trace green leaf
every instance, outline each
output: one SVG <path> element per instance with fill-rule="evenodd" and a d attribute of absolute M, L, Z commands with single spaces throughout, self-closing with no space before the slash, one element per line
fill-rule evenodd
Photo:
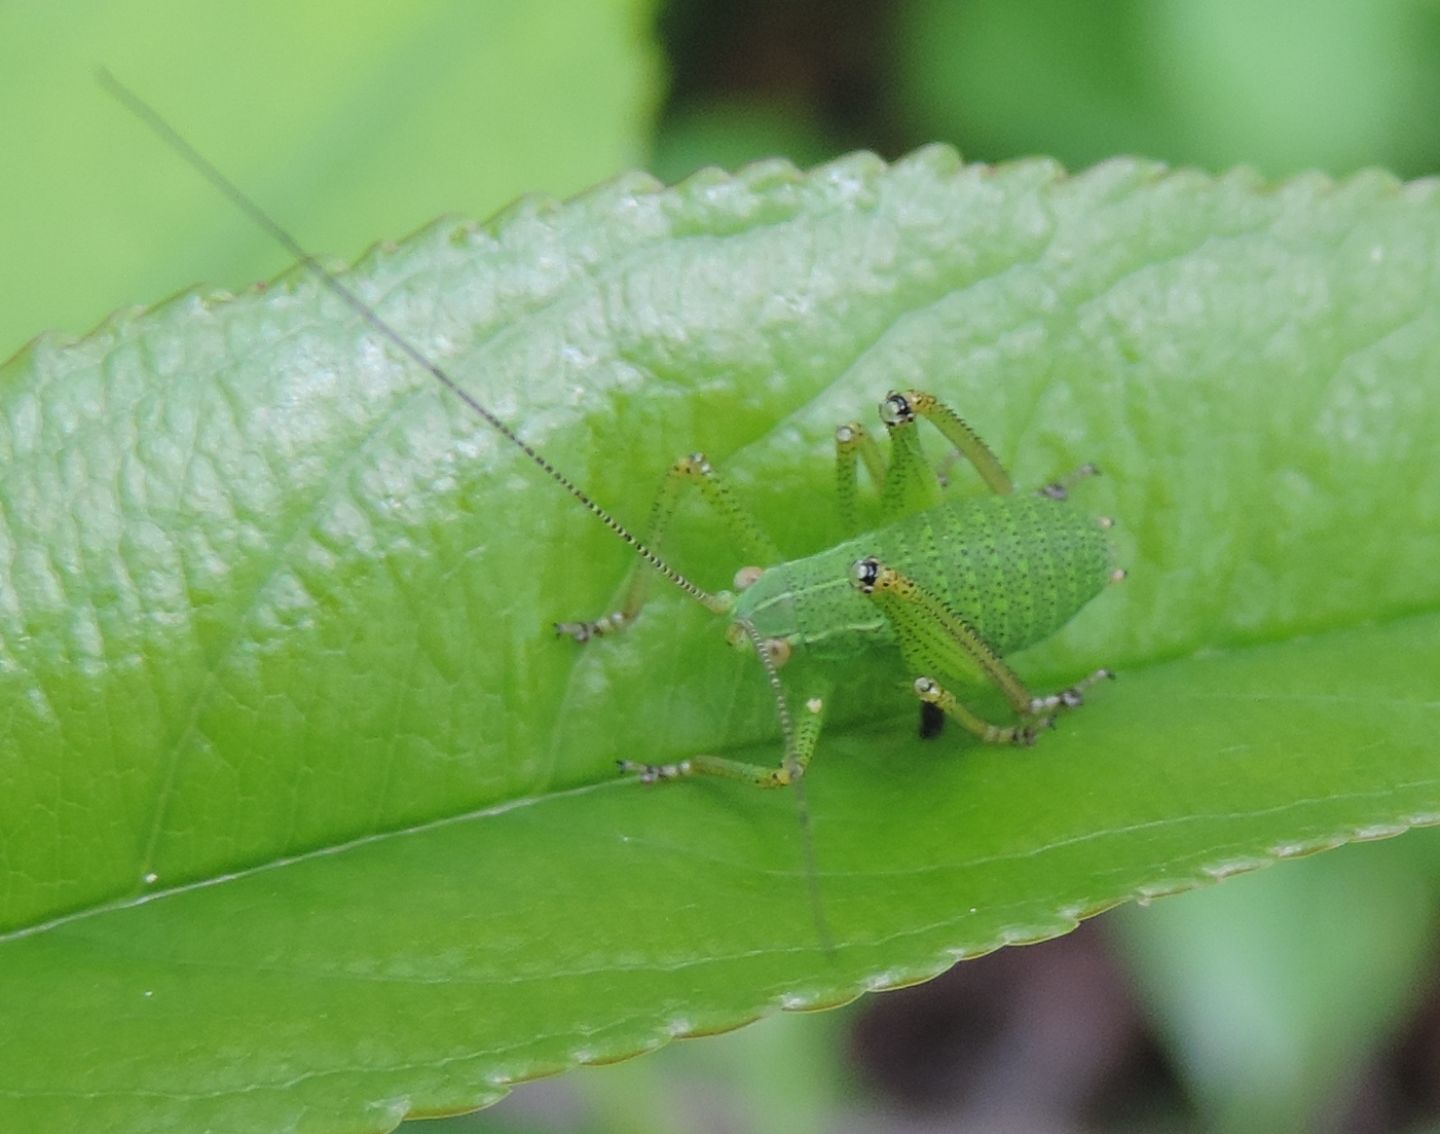
<path fill-rule="evenodd" d="M 642 523 L 660 470 L 678 453 L 704 448 L 792 554 L 833 541 L 831 431 L 898 385 L 932 388 L 969 418 L 1027 485 L 1095 458 L 1109 475 L 1082 488 L 1079 505 L 1116 516 L 1118 552 L 1133 574 L 1016 666 L 1041 687 L 1111 663 L 1123 677 L 1030 751 L 919 741 L 903 671 L 859 658 L 836 695 L 807 790 L 829 951 L 817 936 L 793 796 L 704 781 L 653 788 L 612 776 L 615 757 L 661 761 L 701 750 L 776 760 L 772 706 L 753 660 L 727 649 L 709 615 L 666 592 L 627 635 L 578 649 L 548 632 L 552 618 L 594 615 L 613 602 L 631 554 L 558 488 L 303 274 L 240 297 L 188 295 L 68 345 L 42 340 L 1 372 L 0 619 L 6 723 L 0 746 L 0 1005 L 0 1127 L 30 1130 L 359 1130 L 493 1100 L 515 1081 L 741 1023 L 778 1007 L 815 1007 L 930 975 L 958 958 L 1063 932 L 1084 915 L 1291 856 L 1440 819 L 1440 609 L 1434 565 L 1440 558 L 1440 327 L 1434 319 L 1440 216 L 1433 185 L 1303 179 L 1277 187 L 1117 161 L 1072 179 L 1042 160 L 986 169 L 930 148 L 892 167 L 855 156 L 803 177 L 777 162 L 664 190 L 632 177 L 562 207 L 529 201 L 482 228 L 444 222 L 350 270 L 349 283 L 622 520 Z M 706 586 L 725 586 L 737 564 L 697 511 L 676 525 L 676 560 Z"/>

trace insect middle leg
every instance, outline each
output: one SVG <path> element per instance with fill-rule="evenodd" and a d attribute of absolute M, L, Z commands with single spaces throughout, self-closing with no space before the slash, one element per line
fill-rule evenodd
<path fill-rule="evenodd" d="M 714 776 L 738 781 L 762 788 L 786 787 L 795 783 L 805 774 L 816 747 L 823 718 L 824 701 L 818 697 L 807 699 L 797 725 L 792 728 L 782 692 L 780 696 L 782 731 L 786 732 L 784 753 L 779 767 L 753 764 L 722 757 L 697 755 L 670 764 L 654 764 L 625 760 L 617 762 L 622 773 L 637 775 L 644 783 L 695 776 Z"/>
<path fill-rule="evenodd" d="M 913 689 L 922 702 L 933 705 L 985 743 L 1029 745 L 1040 730 L 1051 727 L 1058 713 L 1081 706 L 1086 688 L 1113 675 L 1103 668 L 1061 692 L 1036 698 L 1013 670 L 968 623 L 922 585 L 871 557 L 857 561 L 852 568 L 852 581 L 858 590 L 876 603 L 895 628 L 906 663 L 917 675 Z M 930 674 L 962 674 L 977 667 L 1004 695 L 1017 716 L 1014 724 L 996 725 L 973 712 Z"/>
<path fill-rule="evenodd" d="M 745 586 L 762 568 L 780 561 L 782 555 L 748 510 L 740 503 L 703 453 L 696 452 L 677 459 L 666 472 L 653 505 L 642 543 L 658 553 L 679 502 L 688 488 L 695 486 L 722 521 L 745 558 L 748 566 L 736 574 L 736 586 Z M 555 623 L 556 632 L 582 642 L 626 628 L 635 619 L 651 593 L 656 574 L 649 563 L 637 559 L 627 576 L 621 607 L 594 620 Z M 722 613 L 732 599 L 721 591 L 715 610 Z"/>
<path fill-rule="evenodd" d="M 747 621 L 737 620 L 731 624 L 741 643 L 748 638 L 764 668 L 774 696 L 785 747 L 780 766 L 764 766 L 704 754 L 671 763 L 653 764 L 627 760 L 618 761 L 621 771 L 649 782 L 701 775 L 729 778 L 761 787 L 784 787 L 802 778 L 813 754 L 821 726 L 824 703 L 819 695 L 807 699 L 797 725 L 777 671 L 788 655 L 788 646 L 784 642 L 764 640 Z M 657 552 L 685 490 L 694 485 L 723 521 L 733 539 L 751 563 L 737 571 L 735 584 L 742 588 L 757 579 L 764 565 L 772 565 L 782 558 L 778 549 L 701 452 L 678 458 L 665 475 L 654 503 L 644 542 L 653 551 Z M 642 559 L 631 568 L 621 609 L 594 621 L 556 623 L 556 631 L 582 642 L 626 628 L 638 614 L 648 596 L 656 572 Z"/>

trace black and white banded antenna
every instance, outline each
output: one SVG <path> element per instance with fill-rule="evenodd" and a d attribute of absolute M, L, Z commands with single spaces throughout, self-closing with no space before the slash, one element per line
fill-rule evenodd
<path fill-rule="evenodd" d="M 376 310 L 304 248 L 292 234 L 180 134 L 158 111 L 103 67 L 96 71 L 100 85 L 157 136 L 166 147 L 241 211 L 394 348 L 429 375 L 517 449 L 672 584 L 713 611 L 724 611 L 725 601 L 699 587 L 663 559 L 461 385 L 453 376 L 386 321 Z"/>

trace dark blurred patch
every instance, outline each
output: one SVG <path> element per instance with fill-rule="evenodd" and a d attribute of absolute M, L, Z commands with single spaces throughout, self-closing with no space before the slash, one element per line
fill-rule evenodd
<path fill-rule="evenodd" d="M 883 4 L 838 5 L 820 0 L 746 0 L 724 4 L 711 0 L 673 0 L 661 13 L 660 34 L 671 63 L 671 92 L 656 139 L 653 169 L 668 181 L 676 179 L 704 164 L 717 164 L 729 168 L 776 153 L 807 166 L 856 148 L 871 148 L 892 159 L 911 147 L 892 105 L 895 22 L 893 7 Z"/>
<path fill-rule="evenodd" d="M 675 0 L 661 13 L 660 34 L 672 61 L 671 106 L 738 92 L 784 105 L 821 119 L 839 133 L 874 136 L 873 127 L 888 121 L 887 78 L 894 65 L 890 47 L 894 32 L 894 8 L 883 4 L 836 5 L 825 0 L 740 0 L 720 4 L 710 0 Z"/>
<path fill-rule="evenodd" d="M 1090 6 L 1063 0 L 898 0 L 894 3 L 834 4 L 819 0 L 671 0 L 660 16 L 660 34 L 673 68 L 671 97 L 657 130 L 654 169 L 671 180 L 703 164 L 735 165 L 778 152 L 803 165 L 859 147 L 893 158 L 928 140 L 950 141 L 973 160 L 996 161 L 1042 152 L 1078 169 L 1123 152 L 1219 171 L 1241 163 L 1278 177 L 1314 167 L 1338 176 L 1374 164 L 1410 177 L 1433 172 L 1440 161 L 1440 6 L 1404 0 L 1298 8 L 1283 4 L 1150 4 L 1137 0 Z"/>
<path fill-rule="evenodd" d="M 957 966 L 933 982 L 868 999 L 853 1030 L 850 1056 L 866 1085 L 919 1128 L 943 1121 L 943 1128 L 1041 1132 L 1200 1129 L 1204 1127 L 1104 935 L 1094 923 L 1087 923 L 1071 935 L 1034 946 L 1011 948 Z M 1385 1134 L 1436 1129 L 1440 1122 L 1440 961 L 1437 957 L 1416 1011 L 1401 1025 L 1393 1041 L 1379 1049 L 1371 1066 L 1315 1114 L 1314 1134 Z"/>
<path fill-rule="evenodd" d="M 937 706 L 928 702 L 921 702 L 919 718 L 919 735 L 922 740 L 930 740 L 938 737 L 943 733 L 945 724 L 945 716 L 943 711 Z"/>
<path fill-rule="evenodd" d="M 1430 994 L 1406 1030 L 1394 1055 L 1394 1091 L 1405 1111 L 1404 1118 L 1407 1123 L 1440 1123 L 1440 986 L 1435 974 L 1440 974 L 1440 961 L 1432 972 Z"/>
<path fill-rule="evenodd" d="M 1440 1127 L 1440 957 L 1432 966 L 1428 987 L 1417 1011 L 1403 1024 L 1392 1043 L 1379 1049 L 1376 1059 L 1338 1109 L 1340 1120 L 1333 1128 L 1348 1134 L 1388 1134 L 1392 1131 L 1421 1131 Z"/>
<path fill-rule="evenodd" d="M 1140 1011 L 1127 979 L 1107 950 L 1104 937 L 1091 923 L 1065 937 L 1033 946 L 1006 949 L 957 966 L 933 982 L 870 999 L 854 1030 L 852 1056 L 864 1078 L 898 1108 L 944 1113 L 954 1128 L 1061 1131 L 1094 1128 L 1129 1128 L 1149 1118 L 1182 1114 L 1187 1109 L 1182 1093 Z"/>

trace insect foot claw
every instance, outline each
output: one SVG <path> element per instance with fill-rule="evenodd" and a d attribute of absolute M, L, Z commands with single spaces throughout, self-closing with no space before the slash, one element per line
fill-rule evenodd
<path fill-rule="evenodd" d="M 1029 710 L 1031 714 L 1051 713 L 1075 709 L 1085 705 L 1085 692 L 1100 681 L 1114 679 L 1113 671 L 1101 668 L 1075 684 L 1057 693 L 1031 699 Z M 1057 716 L 1051 715 L 1044 718 L 1049 727 L 1055 727 Z"/>
<path fill-rule="evenodd" d="M 592 621 L 562 622 L 553 623 L 558 636 L 567 636 L 582 644 L 594 638 L 619 631 L 628 625 L 631 617 L 623 611 L 616 611 Z"/>
<path fill-rule="evenodd" d="M 1100 468 L 1093 463 L 1088 463 L 1081 466 L 1065 477 L 1042 486 L 1038 491 L 1039 495 L 1058 501 L 1064 501 L 1068 499 L 1070 491 L 1075 485 L 1086 478 L 1100 475 Z"/>
<path fill-rule="evenodd" d="M 691 771 L 691 763 L 687 760 L 672 764 L 656 765 L 627 760 L 616 760 L 617 765 L 621 773 L 627 775 L 636 775 L 642 783 L 654 783 L 664 780 L 676 779 L 689 775 Z"/>

